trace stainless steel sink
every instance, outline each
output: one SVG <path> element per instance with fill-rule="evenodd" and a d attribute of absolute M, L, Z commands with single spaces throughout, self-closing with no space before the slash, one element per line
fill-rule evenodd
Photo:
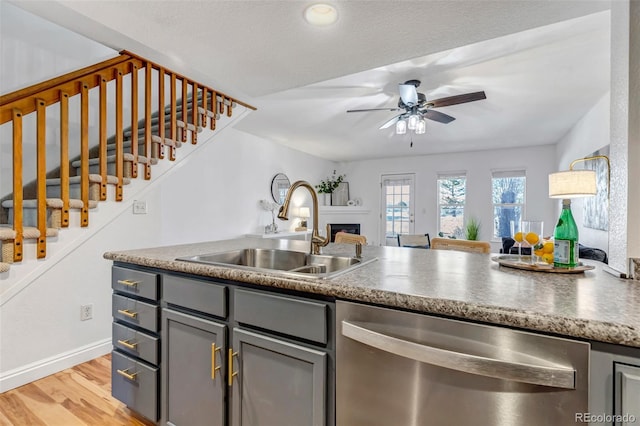
<path fill-rule="evenodd" d="M 243 269 L 270 272 L 292 276 L 327 278 L 331 278 L 376 260 L 375 258 L 367 259 L 352 257 L 324 255 L 313 255 L 306 253 L 288 250 L 272 249 L 248 248 L 244 249 L 178 258 L 176 260 Z"/>

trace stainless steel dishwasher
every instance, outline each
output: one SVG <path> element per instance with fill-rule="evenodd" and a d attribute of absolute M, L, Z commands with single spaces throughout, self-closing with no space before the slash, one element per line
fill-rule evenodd
<path fill-rule="evenodd" d="M 576 414 L 588 412 L 589 344 L 494 326 L 484 325 L 340 301 L 337 304 L 336 401 L 337 426 L 361 426 L 474 425 L 483 426 L 570 425 L 576 423 Z"/>

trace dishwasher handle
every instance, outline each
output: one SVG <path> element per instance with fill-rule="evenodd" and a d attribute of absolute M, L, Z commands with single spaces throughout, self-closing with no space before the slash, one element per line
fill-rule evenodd
<path fill-rule="evenodd" d="M 575 389 L 575 370 L 569 367 L 539 365 L 507 361 L 443 349 L 404 340 L 371 330 L 358 323 L 342 320 L 342 335 L 351 339 L 372 347 L 397 355 L 417 361 L 467 373 L 483 376 L 557 388 L 570 389 Z"/>

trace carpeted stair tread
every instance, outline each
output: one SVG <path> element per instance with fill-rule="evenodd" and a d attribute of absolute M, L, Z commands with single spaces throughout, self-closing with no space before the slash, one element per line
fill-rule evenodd
<path fill-rule="evenodd" d="M 0 239 L 4 240 L 9 239 L 14 239 L 16 234 L 11 225 L 7 224 L 0 224 Z M 23 239 L 36 239 L 40 237 L 40 231 L 35 227 L 24 226 L 23 229 Z M 52 228 L 47 228 L 46 233 L 46 237 L 54 237 L 58 236 L 58 229 Z M 11 238 L 6 238 L 5 235 L 12 235 Z M 9 231 L 9 233 L 6 232 Z"/>
<path fill-rule="evenodd" d="M 204 128 L 198 125 L 197 127 L 190 123 L 187 123 L 187 130 L 192 131 L 197 131 L 199 134 Z M 123 132 L 123 138 L 130 139 L 132 132 L 130 129 Z M 144 136 L 145 132 L 145 127 L 143 126 L 138 128 L 138 137 Z M 176 120 L 177 128 L 184 128 L 185 126 L 184 122 L 180 120 Z M 165 134 L 167 134 L 171 129 L 170 125 L 166 122 L 165 129 Z M 157 132 L 157 123 L 152 123 L 152 131 Z M 113 137 L 108 139 L 108 142 L 114 142 L 116 137 Z"/>
<path fill-rule="evenodd" d="M 98 174 L 89 174 L 89 183 L 101 183 L 103 178 Z M 60 178 L 50 178 L 46 180 L 46 185 L 60 185 Z M 79 184 L 81 181 L 81 176 L 72 176 L 68 178 L 70 184 Z M 108 175 L 107 178 L 107 184 L 118 184 L 118 179 L 116 176 Z M 130 184 L 130 179 L 128 178 L 123 178 L 123 184 Z"/>
<path fill-rule="evenodd" d="M 56 198 L 46 198 L 46 205 L 48 208 L 59 209 L 63 209 L 63 203 L 62 199 Z M 79 209 L 83 208 L 83 204 L 82 200 L 78 199 L 69 199 L 69 208 L 74 209 Z M 37 208 L 38 199 L 30 199 L 28 200 L 23 200 L 23 208 Z M 9 199 L 2 202 L 2 207 L 7 208 L 13 208 L 13 200 Z M 89 200 L 89 209 L 93 209 L 98 206 L 98 202 L 94 200 Z"/>
<path fill-rule="evenodd" d="M 132 162 L 135 160 L 135 156 L 129 153 L 123 153 L 123 157 L 124 161 Z M 88 162 L 89 165 L 99 165 L 100 161 L 100 158 L 90 158 Z M 145 156 L 138 155 L 138 163 L 146 164 L 148 160 Z M 71 163 L 72 167 L 79 168 L 81 165 L 81 160 L 76 160 Z M 116 162 L 116 155 L 111 155 L 106 157 L 107 162 Z"/>

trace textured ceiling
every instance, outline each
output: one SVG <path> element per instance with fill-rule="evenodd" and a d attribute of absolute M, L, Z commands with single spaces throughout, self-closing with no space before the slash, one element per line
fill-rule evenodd
<path fill-rule="evenodd" d="M 241 121 L 236 128 L 322 157 L 342 161 L 358 159 L 556 143 L 609 89 L 609 2 L 591 1 L 330 1 L 339 9 L 339 21 L 331 27 L 313 28 L 301 19 L 308 1 L 211 1 L 17 1 L 16 5 L 116 49 L 126 49 L 156 61 L 257 106 L 258 110 Z M 484 89 L 487 100 L 438 109 L 457 118 L 447 125 L 429 121 L 426 134 L 412 137 L 393 135 L 393 129 L 377 130 L 394 112 L 345 113 L 346 109 L 395 106 L 397 102 L 397 84 L 413 78 L 423 81 L 419 89 L 430 99 Z"/>

